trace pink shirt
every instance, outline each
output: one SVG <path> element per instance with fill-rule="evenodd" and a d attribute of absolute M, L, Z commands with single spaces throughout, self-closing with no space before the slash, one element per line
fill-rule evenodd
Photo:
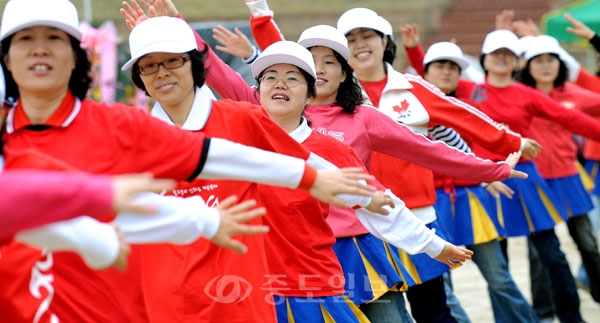
<path fill-rule="evenodd" d="M 8 170 L 0 174 L 0 241 L 9 237 L 19 231 L 47 224 L 51 222 L 60 221 L 85 214 L 92 216 L 99 215 L 110 212 L 113 196 L 113 192 L 109 176 L 93 176 L 81 173 L 73 174 L 67 174 L 63 172 L 43 171 L 36 171 Z"/>

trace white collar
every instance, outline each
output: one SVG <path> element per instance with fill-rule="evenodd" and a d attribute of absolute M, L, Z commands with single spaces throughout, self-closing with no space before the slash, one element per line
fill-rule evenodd
<path fill-rule="evenodd" d="M 300 124 L 296 129 L 289 133 L 289 135 L 297 141 L 297 142 L 302 143 L 308 139 L 308 137 L 312 134 L 312 130 L 309 126 L 306 118 L 302 116 L 302 120 Z"/>
<path fill-rule="evenodd" d="M 201 88 L 196 87 L 194 101 L 188 116 L 184 124 L 182 125 L 181 129 L 191 131 L 197 131 L 203 129 L 210 114 L 212 102 L 215 98 L 209 88 L 203 85 Z M 156 102 L 151 111 L 151 115 L 160 119 L 174 126 L 174 124 L 159 102 Z"/>
<path fill-rule="evenodd" d="M 406 78 L 403 74 L 395 70 L 389 63 L 385 63 L 387 72 L 388 80 L 383 91 L 384 92 L 388 90 L 405 90 L 413 88 L 413 86 Z"/>

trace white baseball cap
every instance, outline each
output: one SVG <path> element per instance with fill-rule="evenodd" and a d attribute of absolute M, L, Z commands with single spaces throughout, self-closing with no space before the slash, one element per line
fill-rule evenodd
<path fill-rule="evenodd" d="M 349 60 L 350 54 L 346 37 L 337 28 L 327 25 L 318 25 L 309 28 L 302 32 L 297 43 L 307 48 L 315 46 L 322 46 L 330 48 L 342 56 L 345 60 Z"/>
<path fill-rule="evenodd" d="M 129 38 L 129 43 L 131 59 L 122 66 L 123 71 L 132 67 L 136 61 L 145 55 L 156 52 L 173 53 L 185 53 L 197 48 L 197 45 L 194 33 L 190 26 L 183 20 L 179 18 L 162 16 L 158 17 L 149 18 L 138 24 L 131 32 Z"/>
<path fill-rule="evenodd" d="M 337 28 L 342 34 L 346 35 L 356 28 L 368 28 L 373 29 L 393 38 L 393 29 L 390 23 L 384 18 L 380 16 L 373 10 L 365 8 L 353 8 L 343 13 L 338 19 L 337 24 Z"/>
<path fill-rule="evenodd" d="M 527 61 L 539 55 L 547 53 L 550 54 L 554 54 L 560 57 L 562 53 L 561 48 L 557 40 L 553 37 L 546 35 L 542 35 L 531 38 L 524 49 L 524 57 Z"/>
<path fill-rule="evenodd" d="M 484 40 L 482 47 L 482 54 L 489 54 L 499 49 L 504 48 L 508 49 L 512 52 L 517 56 L 521 55 L 521 50 L 519 50 L 518 38 L 513 32 L 506 30 L 496 30 L 487 34 Z"/>
<path fill-rule="evenodd" d="M 308 73 L 314 78 L 316 79 L 316 72 L 312 54 L 304 47 L 296 42 L 288 41 L 279 41 L 272 44 L 265 49 L 253 63 L 250 67 L 254 78 L 258 77 L 264 70 L 270 66 L 283 63 L 294 65 Z"/>
<path fill-rule="evenodd" d="M 423 64 L 424 66 L 434 61 L 447 60 L 451 61 L 455 63 L 463 70 L 469 65 L 468 61 L 464 57 L 463 53 L 459 46 L 451 42 L 439 42 L 431 45 L 428 49 L 424 57 Z"/>
<path fill-rule="evenodd" d="M 69 34 L 78 40 L 81 40 L 82 35 L 79 29 L 79 21 L 77 9 L 69 0 L 11 0 L 7 2 L 3 12 L 2 21 L 0 25 L 0 41 L 23 29 L 35 26 L 47 26 L 59 29 Z"/>

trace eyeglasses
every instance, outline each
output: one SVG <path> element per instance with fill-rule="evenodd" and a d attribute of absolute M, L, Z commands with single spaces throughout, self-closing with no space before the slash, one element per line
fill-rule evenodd
<path fill-rule="evenodd" d="M 260 84 L 264 84 L 266 86 L 271 87 L 276 85 L 280 80 L 283 81 L 283 84 L 290 88 L 295 87 L 308 84 L 304 81 L 303 81 L 300 75 L 291 74 L 287 74 L 283 77 L 278 77 L 272 74 L 268 74 L 263 76 L 263 77 L 259 79 Z"/>
<path fill-rule="evenodd" d="M 189 61 L 190 59 L 189 55 L 185 55 L 187 56 L 174 57 L 159 63 L 151 63 L 138 66 L 138 70 L 141 75 L 150 75 L 158 72 L 160 66 L 162 66 L 166 69 L 170 70 L 182 67 L 185 63 Z"/>

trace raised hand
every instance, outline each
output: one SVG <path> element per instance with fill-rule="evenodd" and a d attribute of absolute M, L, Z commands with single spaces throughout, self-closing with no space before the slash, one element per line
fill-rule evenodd
<path fill-rule="evenodd" d="M 230 249 L 236 252 L 243 254 L 247 252 L 247 246 L 238 240 L 233 239 L 233 235 L 246 235 L 263 234 L 269 231 L 269 227 L 262 225 L 249 225 L 244 223 L 249 221 L 257 217 L 262 216 L 267 212 L 264 207 L 255 208 L 256 204 L 256 200 L 248 200 L 238 204 L 234 204 L 237 202 L 237 197 L 231 196 L 220 202 L 218 209 L 221 219 L 218 231 L 215 236 L 211 238 L 212 242 L 224 248 Z"/>
<path fill-rule="evenodd" d="M 399 25 L 399 30 L 402 36 L 403 46 L 407 48 L 413 48 L 419 45 L 420 44 L 419 33 L 418 28 L 416 24 L 404 24 L 400 26 Z"/>
<path fill-rule="evenodd" d="M 339 194 L 348 194 L 368 196 L 372 196 L 376 188 L 360 183 L 359 180 L 373 180 L 373 175 L 365 174 L 361 168 L 343 168 L 338 170 L 318 170 L 316 179 L 310 190 L 312 196 L 326 203 L 332 204 L 342 208 L 347 207 L 346 202 L 342 199 L 335 196 Z"/>
<path fill-rule="evenodd" d="M 162 179 L 154 179 L 151 174 L 135 174 L 131 175 L 120 175 L 112 177 L 113 199 L 112 209 L 116 212 L 126 212 L 150 214 L 156 211 L 155 207 L 139 204 L 133 204 L 134 197 L 138 194 L 145 192 L 158 192 L 175 187 L 176 183 L 174 180 Z"/>
<path fill-rule="evenodd" d="M 503 10 L 501 13 L 496 15 L 495 20 L 495 26 L 496 30 L 504 29 L 512 31 L 512 25 L 513 19 L 515 14 L 513 10 Z"/>
<path fill-rule="evenodd" d="M 215 47 L 218 50 L 239 57 L 244 58 L 248 58 L 254 54 L 255 47 L 251 43 L 249 39 L 235 26 L 234 33 L 221 25 L 219 25 L 215 28 L 213 28 L 213 38 L 220 44 Z"/>
<path fill-rule="evenodd" d="M 174 3 L 170 0 L 139 0 L 148 11 L 152 6 L 156 12 L 156 16 L 161 16 L 178 17 L 179 13 Z"/>
<path fill-rule="evenodd" d="M 531 19 L 526 20 L 528 21 L 521 20 L 517 20 L 512 23 L 512 26 L 514 31 L 519 37 L 532 36 L 537 36 L 542 34 L 539 28 L 535 22 Z"/>
<path fill-rule="evenodd" d="M 125 1 L 122 2 L 122 7 L 120 10 L 121 15 L 124 17 L 126 25 L 130 31 L 138 24 L 152 16 L 150 12 L 151 11 L 156 15 L 154 8 L 148 8 L 149 12 L 147 16 L 146 13 L 139 5 L 136 0 L 131 0 L 131 5 Z"/>
<path fill-rule="evenodd" d="M 460 247 L 458 247 L 450 243 L 446 243 L 445 247 L 440 254 L 436 257 L 434 259 L 447 265 L 451 267 L 457 266 L 458 264 L 471 259 L 473 252 L 470 250 Z"/>
<path fill-rule="evenodd" d="M 586 25 L 580 21 L 572 17 L 568 12 L 564 14 L 565 19 L 571 23 L 572 27 L 566 27 L 567 32 L 575 35 L 583 39 L 588 40 L 592 39 L 596 33 Z"/>
<path fill-rule="evenodd" d="M 383 215 L 389 215 L 389 211 L 384 208 L 386 206 L 393 208 L 395 207 L 392 198 L 387 195 L 382 191 L 376 191 L 372 196 L 371 203 L 364 208 L 371 212 Z"/>

